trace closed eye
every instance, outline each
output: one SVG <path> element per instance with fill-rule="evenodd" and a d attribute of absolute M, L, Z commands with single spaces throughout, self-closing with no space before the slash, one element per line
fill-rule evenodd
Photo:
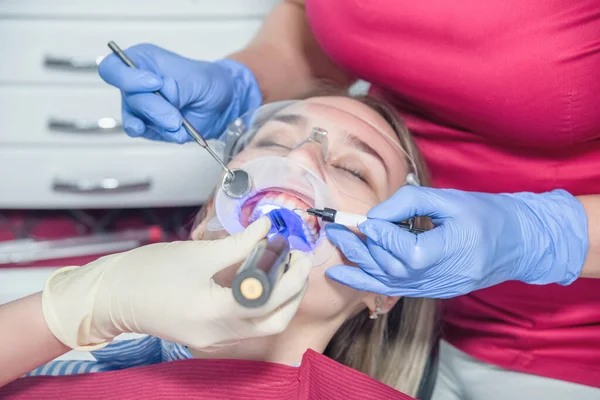
<path fill-rule="evenodd" d="M 292 150 L 292 148 L 277 142 L 268 139 L 259 140 L 256 144 L 257 147 L 276 147 L 285 149 L 290 150 Z"/>
<path fill-rule="evenodd" d="M 336 168 L 343 171 L 348 174 L 351 175 L 356 178 L 359 179 L 365 183 L 367 183 L 367 182 L 362 172 L 352 168 L 344 166 L 333 166 Z"/>

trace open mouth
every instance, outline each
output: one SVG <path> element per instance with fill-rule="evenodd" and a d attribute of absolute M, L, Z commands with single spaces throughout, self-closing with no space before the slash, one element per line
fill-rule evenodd
<path fill-rule="evenodd" d="M 306 209 L 314 206 L 314 200 L 295 192 L 286 189 L 270 188 L 270 189 L 259 192 L 247 200 L 242 207 L 240 217 L 240 221 L 243 226 L 246 226 L 273 210 L 284 208 L 289 210 L 298 209 Z M 320 227 L 317 218 L 306 213 L 301 213 L 298 217 L 302 219 L 303 232 L 306 239 L 311 245 L 315 245 L 320 236 Z"/>

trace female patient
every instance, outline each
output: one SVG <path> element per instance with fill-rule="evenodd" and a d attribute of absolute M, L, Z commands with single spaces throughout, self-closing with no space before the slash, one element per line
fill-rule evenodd
<path fill-rule="evenodd" d="M 312 217 L 303 216 L 306 244 L 317 246 L 314 255 L 314 267 L 309 278 L 308 289 L 297 313 L 287 329 L 278 335 L 246 340 L 203 351 L 189 349 L 184 346 L 152 337 L 113 344 L 93 353 L 97 361 L 56 361 L 32 371 L 29 375 L 58 375 L 111 370 L 187 358 L 235 358 L 297 365 L 308 348 L 326 355 L 341 363 L 365 373 L 409 395 L 415 396 L 436 338 L 436 304 L 430 299 L 388 297 L 352 289 L 327 279 L 324 272 L 331 266 L 347 263 L 340 252 L 327 244 L 318 221 Z M 370 97 L 351 98 L 325 95 L 298 102 L 287 103 L 265 120 L 253 120 L 254 131 L 249 139 L 242 137 L 244 144 L 229 150 L 231 168 L 267 159 L 284 159 L 310 173 L 315 180 L 323 184 L 327 205 L 345 211 L 364 214 L 372 207 L 389 197 L 406 182 L 409 173 L 415 174 L 424 185 L 426 176 L 415 147 L 407 131 L 386 106 Z M 260 207 L 308 208 L 316 200 L 293 190 L 285 190 L 275 184 L 271 189 L 263 190 L 245 202 L 239 213 L 238 222 L 245 226 L 258 216 Z M 228 233 L 215 227 L 217 202 L 213 197 L 198 215 L 191 237 L 196 240 L 214 239 Z M 223 286 L 231 282 L 233 269 L 215 275 L 215 281 Z M 320 139 L 311 136 L 314 127 L 327 131 Z M 330 224 L 326 229 L 345 229 Z"/>

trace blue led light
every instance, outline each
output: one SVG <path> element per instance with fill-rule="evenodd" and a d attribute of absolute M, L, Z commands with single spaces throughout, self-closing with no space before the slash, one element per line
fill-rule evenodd
<path fill-rule="evenodd" d="M 306 237 L 304 230 L 304 224 L 302 218 L 293 211 L 285 208 L 280 207 L 269 210 L 265 215 L 270 218 L 272 225 L 269 236 L 276 234 L 281 234 L 287 237 L 292 249 L 308 252 L 312 251 L 313 247 Z"/>

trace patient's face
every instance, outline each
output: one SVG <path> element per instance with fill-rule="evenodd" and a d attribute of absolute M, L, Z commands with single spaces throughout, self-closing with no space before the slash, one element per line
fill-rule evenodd
<path fill-rule="evenodd" d="M 266 156 L 281 156 L 289 159 L 309 170 L 326 184 L 333 206 L 342 211 L 364 214 L 375 205 L 391 196 L 405 182 L 408 169 L 396 134 L 390 125 L 376 112 L 369 107 L 352 99 L 341 97 L 318 97 L 294 104 L 280 111 L 260 128 L 252 142 L 229 163 L 230 168 L 238 167 L 249 161 Z M 327 320 L 352 313 L 363 307 L 366 294 L 344 286 L 328 279 L 325 274 L 326 268 L 336 265 L 349 263 L 337 249 L 332 250 L 325 263 L 314 267 L 309 279 L 309 287 L 296 318 L 306 318 L 312 321 L 321 319 Z M 275 191 L 261 194 L 270 201 L 287 208 L 306 208 L 313 205 L 289 193 Z M 308 142 L 297 146 L 309 137 L 312 127 L 321 127 L 327 129 L 327 151 L 320 145 Z M 252 208 L 258 204 L 256 200 L 247 202 L 242 211 L 243 224 L 251 222 L 254 217 Z M 210 206 L 206 220 L 193 232 L 193 237 L 201 237 L 207 221 L 215 216 L 214 208 Z M 319 227 L 316 218 L 304 215 L 305 226 L 318 234 Z M 233 277 L 231 271 L 215 276 L 217 283 L 227 285 Z M 217 238 L 211 233 L 210 239 Z"/>

